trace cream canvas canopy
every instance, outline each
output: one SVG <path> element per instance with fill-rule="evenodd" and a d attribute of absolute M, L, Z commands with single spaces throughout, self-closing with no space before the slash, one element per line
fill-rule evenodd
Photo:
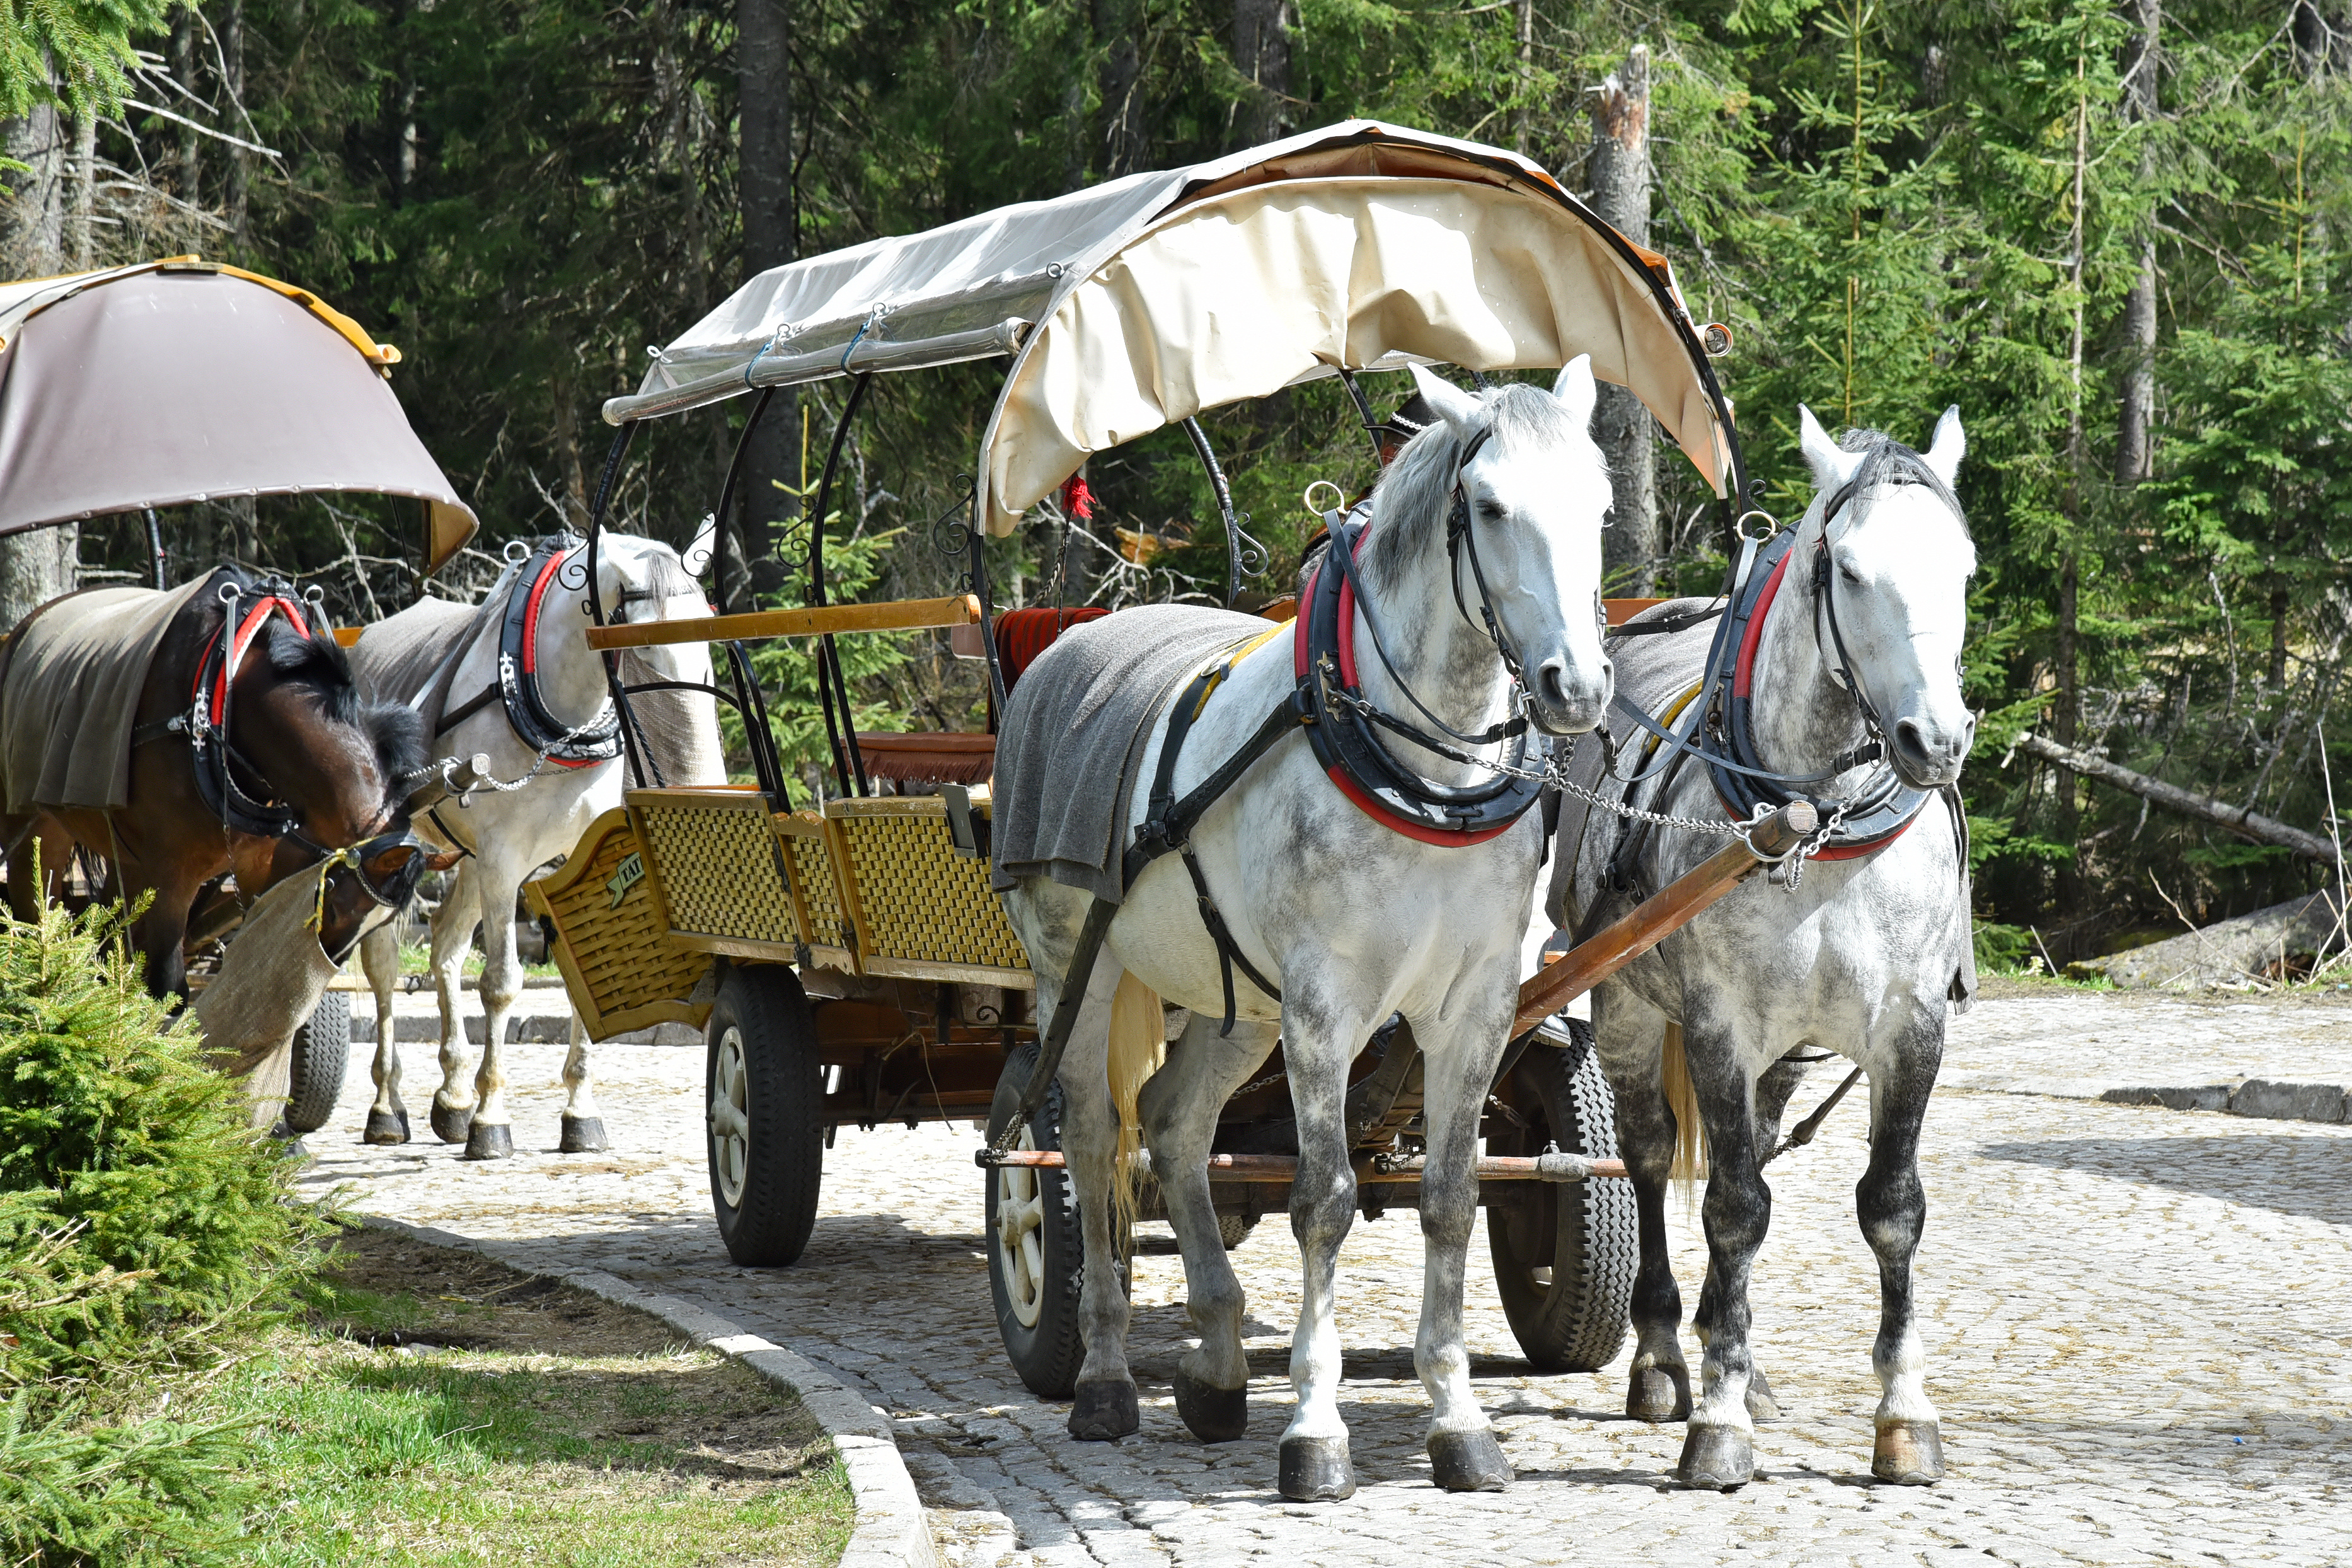
<path fill-rule="evenodd" d="M 414 433 L 386 379 L 399 354 L 305 290 L 239 269 L 181 258 L 114 269 L 0 285 L 0 536 L 68 521 L 230 497 L 347 491 L 414 497 L 427 505 L 427 571 L 440 567 L 476 531 L 476 519 Z"/>
<path fill-rule="evenodd" d="M 1731 418 L 1667 262 L 1613 231 L 1533 163 L 1492 147 L 1366 121 L 1353 121 L 1184 169 L 1137 174 L 1048 201 L 1013 206 L 921 234 L 886 238 L 778 268 L 755 278 L 656 357 L 638 393 L 604 405 L 613 424 L 701 406 L 754 388 L 1006 355 L 1013 360 L 981 445 L 979 516 L 1000 536 L 1094 454 L 1202 412 L 1339 371 L 1398 370 L 1413 362 L 1448 363 L 1478 371 L 1556 367 L 1589 353 L 1597 376 L 1637 394 L 1720 496 L 1743 488 Z"/>

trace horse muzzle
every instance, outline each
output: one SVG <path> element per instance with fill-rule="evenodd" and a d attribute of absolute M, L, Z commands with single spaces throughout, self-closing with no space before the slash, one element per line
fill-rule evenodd
<path fill-rule="evenodd" d="M 1574 662 L 1557 655 L 1534 669 L 1527 682 L 1528 717 L 1536 728 L 1549 735 L 1562 736 L 1584 733 L 1597 727 L 1605 713 L 1613 691 L 1613 664 L 1604 657 L 1590 662 Z"/>
<path fill-rule="evenodd" d="M 1907 715 L 1894 721 L 1887 738 L 1888 759 L 1897 773 L 1911 787 L 1927 791 L 1955 782 L 1973 742 L 1977 721 L 1971 714 L 1956 724 Z"/>

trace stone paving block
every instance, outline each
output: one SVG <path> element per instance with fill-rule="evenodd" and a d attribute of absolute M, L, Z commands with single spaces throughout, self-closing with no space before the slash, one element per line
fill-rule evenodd
<path fill-rule="evenodd" d="M 2229 1109 L 2233 1115 L 2274 1120 L 2292 1120 L 2331 1123 L 2346 1121 L 2347 1090 L 2335 1084 L 2285 1083 L 2253 1079 L 2240 1086 L 2231 1098 Z"/>

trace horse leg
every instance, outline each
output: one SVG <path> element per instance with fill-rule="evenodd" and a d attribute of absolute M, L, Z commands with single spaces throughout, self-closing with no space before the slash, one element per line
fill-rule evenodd
<path fill-rule="evenodd" d="M 1342 1351 L 1336 1321 L 1337 1258 L 1357 1208 L 1357 1191 L 1345 1123 L 1345 1096 L 1349 1063 L 1370 1034 L 1369 1025 L 1307 976 L 1295 983 L 1286 964 L 1282 1033 L 1298 1132 L 1299 1156 L 1290 1202 L 1291 1226 L 1302 1256 L 1302 1290 L 1289 1366 L 1297 1405 L 1279 1444 L 1279 1490 L 1295 1502 L 1346 1499 L 1356 1490 L 1348 1433 L 1335 1397 L 1342 1374 Z"/>
<path fill-rule="evenodd" d="M 508 1159 L 513 1152 L 511 1129 L 505 1096 L 503 1062 L 506 1026 L 522 978 L 513 924 L 518 881 L 502 866 L 478 856 L 472 865 L 485 955 L 480 992 L 485 1010 L 485 1039 L 476 1081 L 478 1109 L 468 1133 L 465 1158 L 472 1160 Z"/>
<path fill-rule="evenodd" d="M 408 1117 L 398 1090 L 401 1073 L 394 1017 L 394 993 L 399 972 L 399 947 L 397 921 L 387 921 L 364 935 L 360 945 L 362 967 L 373 994 L 377 1020 L 377 1041 L 371 1069 L 376 1093 L 366 1117 L 362 1141 L 367 1144 L 392 1145 L 405 1143 L 410 1136 Z"/>
<path fill-rule="evenodd" d="M 1917 1327 L 1911 1276 L 1912 1260 L 1924 1227 L 1926 1202 L 1916 1166 L 1921 1123 L 1940 1063 L 1943 1026 L 1939 1019 L 1912 1024 L 1883 1083 L 1873 1074 L 1873 1132 L 1870 1162 L 1855 1190 L 1860 1225 L 1880 1264 L 1883 1319 L 1872 1357 L 1884 1394 L 1876 1413 L 1873 1473 L 1881 1479 L 1900 1484 L 1930 1484 L 1943 1478 L 1938 1416 L 1924 1388 L 1925 1354 Z"/>
<path fill-rule="evenodd" d="M 1714 1294 L 1703 1371 L 1703 1389 L 1692 1411 L 1677 1474 L 1689 1486 L 1729 1491 L 1753 1478 L 1753 1426 L 1746 1405 L 1751 1370 L 1748 1288 L 1753 1262 L 1769 1229 L 1771 1193 L 1761 1176 L 1752 1107 L 1753 1089 L 1735 1028 L 1712 1020 L 1694 1020 L 1685 1026 L 1685 1048 L 1709 1149 L 1709 1174 L 1702 1211 L 1709 1252 L 1708 1289 Z"/>
<path fill-rule="evenodd" d="M 1062 1139 L 1067 1183 L 1079 1211 L 1083 1261 L 1079 1310 L 1085 1356 L 1077 1373 L 1067 1430 L 1080 1441 L 1114 1441 L 1139 1430 L 1139 1397 L 1124 1349 L 1129 1316 L 1119 1235 L 1115 1222 L 1114 1183 L 1123 1179 L 1117 1163 L 1118 1118 L 1108 1084 L 1108 1037 L 1112 1003 L 1122 971 L 1114 958 L 1105 952 L 1091 976 L 1058 1073 L 1063 1091 Z M 1039 1018 L 1050 1020 L 1051 1013 L 1040 1008 Z"/>
<path fill-rule="evenodd" d="M 567 1102 L 561 1117 L 560 1152 L 567 1153 L 602 1152 L 610 1147 L 592 1089 L 588 1036 L 575 1010 L 570 1018 L 570 1044 L 562 1076 L 567 1089 Z"/>
<path fill-rule="evenodd" d="M 1202 1342 L 1181 1360 L 1172 1380 L 1176 1406 L 1187 1427 L 1204 1443 L 1239 1439 L 1246 1428 L 1248 1368 L 1241 1337 L 1245 1298 L 1221 1239 L 1206 1168 L 1220 1113 L 1231 1094 L 1264 1065 L 1279 1037 L 1278 1025 L 1238 1020 L 1232 1037 L 1219 1038 L 1220 1021 L 1197 1012 L 1163 1068 L 1147 1081 L 1138 1100 L 1144 1137 L 1184 1262 L 1190 1320 Z"/>
<path fill-rule="evenodd" d="M 1605 985 L 1594 994 L 1593 1023 L 1597 1049 L 1613 1092 L 1620 1150 L 1635 1189 L 1640 1260 L 1629 1307 L 1636 1338 L 1625 1405 L 1627 1417 L 1655 1423 L 1687 1419 L 1691 1406 L 1689 1374 L 1678 1340 L 1682 1305 L 1669 1255 L 1665 1207 L 1676 1139 L 1676 1121 L 1662 1088 L 1660 1063 L 1666 1017 L 1622 986 Z"/>
<path fill-rule="evenodd" d="M 462 977 L 476 917 L 475 878 L 470 865 L 461 865 L 431 923 L 432 958 L 441 1019 L 439 1056 L 442 1080 L 434 1096 L 429 1121 L 436 1137 L 446 1143 L 468 1142 L 477 1103 L 466 1072 L 470 1052 L 464 1026 Z"/>
<path fill-rule="evenodd" d="M 1779 1145 L 1781 1121 L 1790 1100 L 1809 1071 L 1811 1063 L 1784 1057 L 1775 1061 L 1759 1078 L 1755 1088 L 1755 1118 L 1759 1162 Z M 1780 1412 L 1751 1342 L 1750 1352 L 1750 1378 L 1746 1403 L 1751 1421 L 1777 1420 Z M 1710 1341 L 1719 1304 L 1711 1272 L 1703 1287 L 1692 1325 L 1703 1347 Z"/>
<path fill-rule="evenodd" d="M 1415 1037 L 1422 1042 L 1426 1150 L 1421 1186 L 1420 1219 L 1425 1240 L 1424 1283 L 1414 1366 L 1433 1403 L 1427 1444 L 1435 1482 L 1447 1491 L 1503 1490 L 1515 1477 L 1473 1389 L 1462 1321 L 1466 1259 L 1480 1194 L 1475 1170 L 1479 1123 L 1509 1031 L 1508 1008 L 1491 1005 L 1449 1021 L 1433 1017 L 1412 1019 Z M 1487 991 L 1497 998 L 1513 995 L 1506 971 Z"/>

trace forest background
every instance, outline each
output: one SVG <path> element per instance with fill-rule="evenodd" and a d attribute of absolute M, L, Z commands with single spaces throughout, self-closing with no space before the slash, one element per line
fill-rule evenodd
<path fill-rule="evenodd" d="M 1987 956 L 2073 958 L 2321 887 L 2339 868 L 2092 784 L 2018 748 L 2030 732 L 2334 840 L 2333 757 L 2344 755 L 2352 408 L 2352 0 L 1698 0 L 1663 5 L 1541 0 L 59 0 L 9 5 L 0 25 L 8 274 L 21 278 L 193 250 L 301 282 L 403 349 L 394 384 L 416 427 L 485 521 L 473 551 L 430 584 L 419 579 L 415 518 L 352 497 L 222 504 L 164 519 L 173 581 L 231 556 L 320 584 L 341 616 L 369 620 L 426 593 L 478 594 L 502 542 L 582 525 L 608 438 L 598 405 L 640 381 L 647 355 L 765 266 L 1363 115 L 1517 147 L 1675 262 L 1695 314 L 1730 326 L 1737 348 L 1720 362 L 1767 507 L 1793 519 L 1809 490 L 1793 442 L 1797 406 L 1920 442 L 1947 404 L 1962 408 L 1971 447 L 1959 486 L 1980 549 L 1966 679 L 1986 717 L 1966 779 Z M 997 374 L 989 364 L 875 383 L 827 521 L 830 561 L 869 596 L 946 592 L 957 565 L 942 552 Z M 1223 596 L 1223 547 L 1208 487 L 1181 436 L 1167 431 L 1095 461 L 1091 525 L 1041 507 L 992 567 L 999 603 Z M 1266 558 L 1252 589 L 1278 590 L 1310 523 L 1297 499 L 1309 479 L 1369 483 L 1361 434 L 1328 384 L 1207 418 Z M 1609 542 L 1613 592 L 1711 591 L 1721 581 L 1722 515 L 1645 417 L 1622 402 L 1603 410 L 1620 501 Z M 762 430 L 736 529 L 754 566 L 729 596 L 796 603 L 803 489 L 842 406 L 843 382 L 808 387 Z M 684 545 L 713 503 L 749 399 L 651 429 L 619 476 L 615 522 Z M 971 726 L 982 683 L 937 643 L 851 639 L 861 728 Z M 0 616 L 77 582 L 147 578 L 144 525 L 129 517 L 0 542 Z M 786 688 L 810 689 L 806 661 L 770 660 Z M 801 721 L 786 742 L 813 768 L 817 738 Z M 139 440 L 138 409 L 92 445 Z"/>

